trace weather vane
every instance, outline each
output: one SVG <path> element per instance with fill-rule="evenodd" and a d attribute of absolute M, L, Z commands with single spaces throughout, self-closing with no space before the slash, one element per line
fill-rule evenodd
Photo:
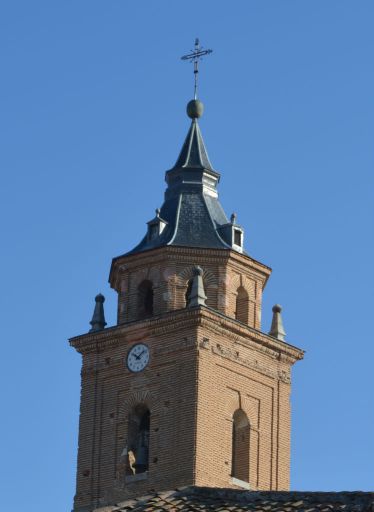
<path fill-rule="evenodd" d="M 195 49 L 190 51 L 192 52 L 181 57 L 182 60 L 186 60 L 194 63 L 194 99 L 197 100 L 197 94 L 198 74 L 199 72 L 198 65 L 203 56 L 210 54 L 214 50 L 210 49 L 205 50 L 202 46 L 201 48 L 198 37 L 195 40 Z"/>

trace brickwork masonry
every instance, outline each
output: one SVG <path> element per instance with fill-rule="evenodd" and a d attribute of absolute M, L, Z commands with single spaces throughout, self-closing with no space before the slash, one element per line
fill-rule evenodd
<path fill-rule="evenodd" d="M 238 290 L 243 289 L 248 297 L 244 306 L 248 311 L 240 311 L 241 318 L 246 318 L 248 325 L 257 329 L 261 329 L 261 311 L 262 293 L 271 272 L 270 268 L 247 256 L 228 250 L 199 249 L 171 247 L 163 247 L 143 253 L 118 258 L 113 261 L 110 276 L 111 285 L 118 293 L 118 324 L 139 320 L 139 308 L 138 304 L 139 286 L 146 280 L 152 283 L 154 296 L 154 314 L 158 315 L 170 311 L 182 309 L 186 306 L 186 293 L 189 281 L 193 275 L 193 268 L 197 265 L 201 266 L 204 272 L 203 277 L 208 306 L 230 317 L 236 318 L 237 312 L 237 304 Z"/>
<path fill-rule="evenodd" d="M 241 407 L 250 421 L 249 485 L 252 489 L 271 490 L 284 490 L 289 488 L 290 388 L 290 367 L 297 360 L 302 358 L 303 351 L 262 333 L 253 326 L 243 324 L 221 311 L 208 307 L 187 308 L 162 311 L 148 319 L 123 323 L 115 327 L 71 339 L 70 343 L 83 355 L 77 476 L 76 511 L 91 510 L 96 507 L 147 494 L 151 490 L 163 490 L 189 485 L 237 487 L 231 473 L 232 416 L 235 410 Z M 126 450 L 129 410 L 138 403 L 145 404 L 151 410 L 149 468 L 147 473 L 131 476 L 125 474 L 123 456 Z M 140 341 L 150 348 L 150 361 L 145 370 L 137 374 L 130 372 L 125 363 L 129 349 Z"/>

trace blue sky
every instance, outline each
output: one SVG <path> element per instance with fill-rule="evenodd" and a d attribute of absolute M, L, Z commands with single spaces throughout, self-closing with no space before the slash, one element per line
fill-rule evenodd
<path fill-rule="evenodd" d="M 222 173 L 219 196 L 228 215 L 234 210 L 246 231 L 246 251 L 274 269 L 264 294 L 263 329 L 269 330 L 272 304 L 282 303 L 288 342 L 306 349 L 306 359 L 295 366 L 293 375 L 292 488 L 299 490 L 372 490 L 374 481 L 373 332 L 373 233 L 374 5 L 373 1 L 315 0 L 195 1 L 67 0 L 62 2 L 14 0 L 0 4 L 0 169 L 1 255 L 2 369 L 0 376 L 2 419 L 0 423 L 2 508 L 62 512 L 70 509 L 74 492 L 80 385 L 80 357 L 68 346 L 67 338 L 87 331 L 97 291 L 104 293 L 108 325 L 115 324 L 116 298 L 107 281 L 111 258 L 133 247 L 143 235 L 146 225 L 162 202 L 165 172 L 175 161 L 189 125 L 184 109 L 193 89 L 192 67 L 179 59 L 199 36 L 203 45 L 214 48 L 213 54 L 202 63 L 200 95 L 206 110 L 200 124 L 213 166 Z"/>

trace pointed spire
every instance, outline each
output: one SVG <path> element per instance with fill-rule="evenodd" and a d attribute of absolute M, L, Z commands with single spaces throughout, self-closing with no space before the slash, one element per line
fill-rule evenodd
<path fill-rule="evenodd" d="M 104 308 L 103 304 L 105 300 L 105 298 L 102 294 L 98 294 L 95 298 L 95 307 L 92 319 L 90 323 L 92 327 L 89 332 L 95 332 L 104 329 L 107 324 L 106 323 L 104 313 Z"/>
<path fill-rule="evenodd" d="M 281 314 L 282 308 L 279 304 L 277 304 L 272 307 L 273 315 L 271 326 L 271 330 L 268 334 L 282 341 L 284 340 L 286 333 L 284 329 Z"/>
<path fill-rule="evenodd" d="M 197 265 L 194 269 L 194 275 L 192 283 L 191 290 L 189 298 L 188 307 L 192 307 L 197 306 L 204 305 L 207 298 L 205 294 L 204 286 L 203 281 L 203 269 Z"/>
<path fill-rule="evenodd" d="M 209 159 L 207 152 L 197 120 L 203 113 L 203 103 L 198 100 L 191 100 L 187 106 L 187 114 L 192 120 L 190 128 L 174 168 L 196 168 L 214 171 Z"/>

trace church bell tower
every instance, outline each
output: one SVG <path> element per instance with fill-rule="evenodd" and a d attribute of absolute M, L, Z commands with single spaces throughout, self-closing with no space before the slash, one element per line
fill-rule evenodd
<path fill-rule="evenodd" d="M 285 342 L 280 306 L 274 306 L 270 334 L 261 331 L 261 304 L 263 291 L 271 272 L 270 268 L 256 260 L 245 251 L 244 230 L 233 214 L 228 220 L 218 199 L 217 186 L 221 175 L 211 165 L 198 123 L 203 111 L 203 104 L 195 98 L 186 107 L 191 124 L 176 163 L 166 174 L 167 186 L 163 205 L 148 223 L 145 236 L 134 249 L 113 259 L 109 279 L 110 285 L 118 294 L 118 325 L 106 327 L 102 295 L 98 295 L 89 333 L 71 339 L 70 343 L 82 356 L 80 421 L 76 492 L 74 510 L 83 512 L 155 491 L 167 490 L 189 485 L 257 490 L 289 490 L 290 442 L 290 371 L 293 364 L 304 356 L 301 350 Z"/>

